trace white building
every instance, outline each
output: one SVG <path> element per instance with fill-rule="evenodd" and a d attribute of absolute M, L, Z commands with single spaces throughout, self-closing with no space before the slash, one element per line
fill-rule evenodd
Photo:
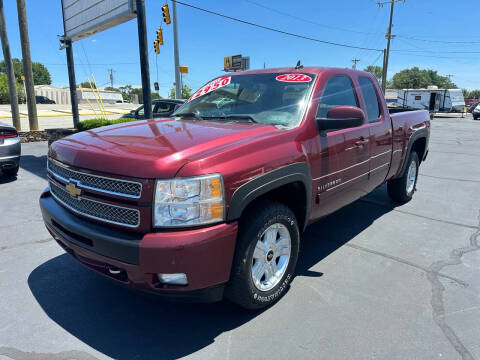
<path fill-rule="evenodd" d="M 35 85 L 34 88 L 36 96 L 44 96 L 52 100 L 57 104 L 69 104 L 71 103 L 70 99 L 70 95 L 69 88 L 60 88 L 49 85 Z"/>
<path fill-rule="evenodd" d="M 105 104 L 112 104 L 123 100 L 121 93 L 117 92 L 101 90 L 98 93 L 89 88 L 77 88 L 77 98 L 80 104 L 84 104 L 89 102 L 97 104 L 96 103 L 100 96 L 101 101 Z M 71 104 L 70 95 L 69 87 L 64 88 L 60 88 L 49 85 L 35 85 L 35 95 L 40 96 L 44 96 L 55 101 L 56 104 Z"/>

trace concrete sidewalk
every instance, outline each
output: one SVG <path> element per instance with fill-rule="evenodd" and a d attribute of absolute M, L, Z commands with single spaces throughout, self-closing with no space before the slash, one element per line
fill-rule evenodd
<path fill-rule="evenodd" d="M 37 113 L 39 125 L 39 130 L 51 128 L 69 128 L 73 127 L 73 122 L 71 109 L 71 105 L 47 104 L 37 104 Z M 142 105 L 136 104 L 123 104 L 104 104 L 105 116 L 109 119 L 115 119 L 137 108 Z M 94 109 L 87 104 L 79 104 L 80 120 L 84 120 L 102 116 L 103 112 L 95 105 Z M 21 127 L 21 131 L 28 131 L 29 127 L 27 106 L 22 103 L 19 107 Z M 12 125 L 11 112 L 10 105 L 1 104 L 0 107 L 0 122 Z"/>

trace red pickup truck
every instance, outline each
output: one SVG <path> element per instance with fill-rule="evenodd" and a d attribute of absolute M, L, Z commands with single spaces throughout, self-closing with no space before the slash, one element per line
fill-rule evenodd
<path fill-rule="evenodd" d="M 217 302 L 224 297 L 245 308 L 256 309 L 271 305 L 286 292 L 294 276 L 302 233 L 307 225 L 360 198 L 385 183 L 392 201 L 405 202 L 410 200 L 415 191 L 419 166 L 427 157 L 430 126 L 428 111 L 412 111 L 390 115 L 380 88 L 373 74 L 353 70 L 316 67 L 297 67 L 241 72 L 218 77 L 201 88 L 169 118 L 137 121 L 81 132 L 53 143 L 49 150 L 48 165 L 49 186 L 41 196 L 40 205 L 46 227 L 62 248 L 84 265 L 119 282 L 168 297 Z"/>

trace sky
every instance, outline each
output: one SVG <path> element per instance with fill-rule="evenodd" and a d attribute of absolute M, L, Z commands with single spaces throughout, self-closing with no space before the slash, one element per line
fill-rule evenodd
<path fill-rule="evenodd" d="M 362 69 L 369 65 L 382 65 L 381 52 L 339 47 L 297 38 L 236 22 L 178 4 L 180 64 L 189 66 L 189 73 L 184 76 L 184 83 L 195 90 L 214 77 L 222 74 L 224 56 L 241 54 L 250 57 L 250 68 L 294 66 L 299 59 L 306 66 L 352 67 L 352 59 L 360 59 L 357 67 Z M 480 88 L 480 32 L 474 14 L 478 12 L 478 0 L 408 0 L 395 4 L 393 35 L 398 35 L 392 42 L 388 78 L 403 69 L 415 66 L 438 71 L 440 75 L 453 74 L 452 80 L 460 87 L 470 89 Z M 376 49 L 386 48 L 385 34 L 388 26 L 389 6 L 379 7 L 376 0 L 237 0 L 233 1 L 195 0 L 182 0 L 187 3 L 227 15 L 266 26 L 322 40 Z M 114 86 L 129 85 L 140 86 L 141 82 L 139 59 L 137 25 L 135 19 L 73 43 L 77 84 L 84 81 L 93 73 L 100 88 L 109 85 L 109 68 L 114 70 Z M 65 50 L 60 50 L 58 36 L 64 33 L 60 0 L 26 0 L 32 61 L 43 63 L 51 73 L 53 86 L 69 86 Z M 159 81 L 161 96 L 167 96 L 174 82 L 173 45 L 172 25 L 162 25 L 165 44 L 157 56 L 153 50 L 156 29 L 162 24 L 161 1 L 145 0 L 146 8 L 151 82 Z M 15 0 L 3 0 L 12 57 L 21 58 L 21 51 Z"/>

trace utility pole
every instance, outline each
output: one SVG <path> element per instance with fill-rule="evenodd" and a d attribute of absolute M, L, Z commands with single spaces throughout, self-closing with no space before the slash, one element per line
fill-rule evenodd
<path fill-rule="evenodd" d="M 173 25 L 174 47 L 174 55 L 175 77 L 175 99 L 182 99 L 182 88 L 183 86 L 179 70 L 179 58 L 178 37 L 178 33 L 177 10 L 177 5 L 175 0 L 172 0 L 172 15 Z"/>
<path fill-rule="evenodd" d="M 356 70 L 356 66 L 359 61 L 360 63 L 360 59 L 355 59 L 357 58 L 353 59 L 352 60 L 353 64 L 354 62 L 352 69 Z"/>
<path fill-rule="evenodd" d="M 114 80 L 113 82 L 114 77 L 113 74 L 114 70 L 111 68 L 112 69 L 108 69 L 109 73 L 110 82 L 112 89 L 113 87 Z"/>
<path fill-rule="evenodd" d="M 66 49 L 67 65 L 69 80 L 70 92 L 72 113 L 73 123 L 75 128 L 78 128 L 79 123 L 80 119 L 79 118 L 78 101 L 76 87 L 76 81 L 74 68 L 73 49 L 71 40 L 64 40 L 64 44 Z"/>
<path fill-rule="evenodd" d="M 386 73 L 384 70 L 386 67 L 385 62 L 386 64 L 386 49 L 384 49 L 383 52 L 383 57 L 382 74 L 382 80 L 381 85 L 383 93 L 385 94 L 386 90 Z"/>
<path fill-rule="evenodd" d="M 389 25 L 388 30 L 386 35 L 387 41 L 387 45 L 386 52 L 384 56 L 384 64 L 382 76 L 382 87 L 385 94 L 385 92 L 387 75 L 388 69 L 390 49 L 390 45 L 391 39 L 395 37 L 395 35 L 392 35 L 393 20 L 394 6 L 395 2 L 399 2 L 400 1 L 405 2 L 405 0 L 389 0 L 391 1 L 379 2 L 377 6 L 382 7 L 386 4 L 390 4 L 390 14 Z"/>
<path fill-rule="evenodd" d="M 30 47 L 26 14 L 25 0 L 17 0 L 17 7 L 19 28 L 22 51 L 22 58 L 25 80 L 25 88 L 27 96 L 27 105 L 30 130 L 38 130 L 38 122 L 33 78 L 32 65 L 30 51 Z"/>
<path fill-rule="evenodd" d="M 140 62 L 142 83 L 144 110 L 145 119 L 152 119 L 152 108 L 151 89 L 150 80 L 149 63 L 148 54 L 147 37 L 146 28 L 145 5 L 145 0 L 136 0 L 137 18 L 138 32 L 139 44 Z"/>
<path fill-rule="evenodd" d="M 21 125 L 19 115 L 18 100 L 16 83 L 14 71 L 11 56 L 9 43 L 7 34 L 6 25 L 4 14 L 3 0 L 0 0 L 0 36 L 1 40 L 8 83 L 10 99 L 12 117 L 12 121 L 17 131 L 21 131 Z"/>
<path fill-rule="evenodd" d="M 454 75 L 450 74 L 447 74 L 446 76 L 446 78 L 447 76 L 450 81 L 451 79 Z"/>

